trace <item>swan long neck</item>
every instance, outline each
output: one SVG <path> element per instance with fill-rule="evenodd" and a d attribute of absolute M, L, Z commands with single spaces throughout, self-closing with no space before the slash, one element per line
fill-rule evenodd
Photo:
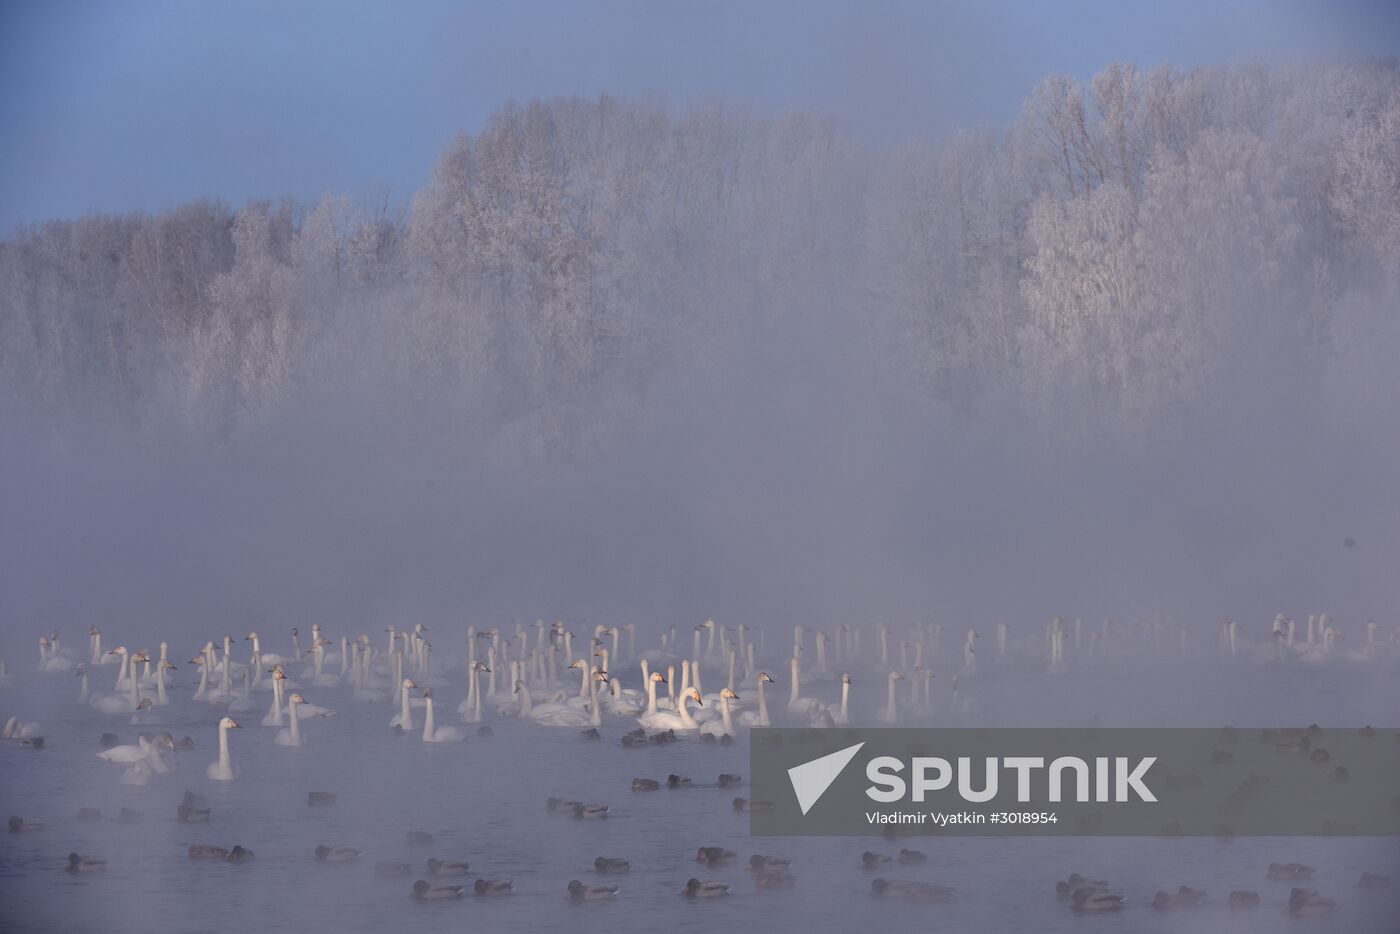
<path fill-rule="evenodd" d="M 158 667 L 157 672 L 157 698 L 159 704 L 164 705 L 168 703 L 167 695 L 166 672 L 166 666 L 163 661 Z"/>
<path fill-rule="evenodd" d="M 888 707 L 891 718 L 895 715 L 897 709 L 896 692 L 896 681 L 893 677 L 888 680 Z"/>
<path fill-rule="evenodd" d="M 598 680 L 595 678 L 590 678 L 591 708 L 591 726 L 598 727 L 602 725 L 601 715 L 601 706 L 599 702 L 598 687 Z"/>
<path fill-rule="evenodd" d="M 409 686 L 405 683 L 401 683 L 401 726 L 406 730 L 412 729 L 412 723 L 410 702 L 409 695 Z"/>
<path fill-rule="evenodd" d="M 435 724 L 433 700 L 430 694 L 425 697 L 425 722 L 423 734 L 424 740 L 432 740 L 435 732 Z"/>
<path fill-rule="evenodd" d="M 700 673 L 700 668 L 698 659 L 691 662 L 691 670 L 693 686 L 703 695 L 703 690 L 701 686 Z"/>
<path fill-rule="evenodd" d="M 221 723 L 219 737 L 219 765 L 220 771 L 226 772 L 230 769 L 231 759 L 228 728 Z"/>
<path fill-rule="evenodd" d="M 731 714 L 729 697 L 723 693 L 720 700 L 721 706 L 721 714 L 724 732 L 732 734 L 734 731 Z"/>
<path fill-rule="evenodd" d="M 769 717 L 766 699 L 766 682 L 760 678 L 758 683 L 759 699 L 759 723 L 766 726 L 769 722 Z"/>
<path fill-rule="evenodd" d="M 657 694 L 657 683 L 648 676 L 646 680 L 648 699 L 647 714 L 652 715 L 658 713 Z M 646 665 L 644 660 L 643 665 L 644 672 Z"/>
<path fill-rule="evenodd" d="M 113 691 L 119 690 L 122 682 L 127 676 L 129 654 L 125 652 L 121 652 L 121 663 Z"/>
<path fill-rule="evenodd" d="M 689 692 L 681 694 L 678 700 L 678 713 L 679 717 L 686 729 L 695 729 L 697 724 L 688 710 Z"/>
<path fill-rule="evenodd" d="M 848 717 L 848 708 L 850 685 L 850 681 L 843 681 L 842 686 L 842 694 L 840 711 L 843 718 Z"/>
<path fill-rule="evenodd" d="M 585 665 L 581 667 L 582 678 L 578 697 L 583 698 L 589 698 L 589 689 L 591 678 L 591 670 Z"/>
<path fill-rule="evenodd" d="M 791 682 L 790 697 L 791 701 L 796 702 L 800 696 L 799 682 L 800 684 L 800 662 L 795 656 L 790 664 L 791 672 Z"/>
<path fill-rule="evenodd" d="M 736 690 L 735 681 L 737 658 L 737 652 L 732 646 L 729 651 L 729 661 L 728 682 L 727 686 L 731 692 Z"/>
<path fill-rule="evenodd" d="M 481 693 L 479 683 L 479 672 L 473 667 L 471 674 L 471 688 L 473 696 L 473 709 L 476 721 L 480 721 L 482 716 L 481 709 Z"/>
<path fill-rule="evenodd" d="M 290 733 L 292 741 L 294 745 L 301 745 L 301 738 L 299 730 L 299 724 L 300 716 L 296 710 L 299 705 L 293 704 L 289 706 L 290 720 Z"/>

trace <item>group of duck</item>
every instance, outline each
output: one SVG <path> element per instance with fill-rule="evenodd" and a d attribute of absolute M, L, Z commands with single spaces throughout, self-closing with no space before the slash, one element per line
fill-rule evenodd
<path fill-rule="evenodd" d="M 1125 907 L 1127 897 L 1104 880 L 1088 878 L 1078 873 L 1071 873 L 1067 879 L 1056 883 L 1056 895 L 1078 912 L 1093 912 L 1115 911 Z M 1299 917 L 1331 914 L 1337 906 L 1336 900 L 1322 895 L 1313 889 L 1293 885 L 1284 904 L 1286 913 Z M 1206 891 L 1181 884 L 1174 892 L 1159 889 L 1150 901 L 1152 907 L 1159 910 L 1193 909 L 1207 905 L 1209 901 Z M 1311 881 L 1316 871 L 1312 866 L 1296 863 L 1270 863 L 1265 874 L 1267 880 L 1276 882 L 1299 883 Z M 1255 909 L 1261 905 L 1260 893 L 1250 890 L 1232 890 L 1226 897 L 1226 906 L 1233 910 Z M 1391 885 L 1390 876 L 1364 871 L 1356 886 L 1361 892 L 1371 894 L 1388 891 Z"/>

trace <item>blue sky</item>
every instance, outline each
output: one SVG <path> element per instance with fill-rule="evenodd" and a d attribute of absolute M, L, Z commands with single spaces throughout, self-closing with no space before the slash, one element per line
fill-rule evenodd
<path fill-rule="evenodd" d="M 389 2 L 69 2 L 65 0 L 0 0 L 0 233 L 21 223 L 100 210 L 160 209 L 202 195 L 231 201 L 290 195 L 307 200 L 327 191 L 404 201 L 427 180 L 439 151 L 456 132 L 475 129 L 505 100 L 564 94 L 658 95 L 675 102 L 720 95 L 771 108 L 807 107 L 839 113 L 858 132 L 878 139 L 944 131 L 952 126 L 1007 121 L 1038 78 L 1054 70 L 1087 77 L 1109 60 L 1190 65 L 1303 56 L 1400 55 L 1400 2 L 1353 0 L 1338 3 L 1246 0 L 1172 3 L 1066 2 L 683 2 L 518 0 L 513 3 Z"/>

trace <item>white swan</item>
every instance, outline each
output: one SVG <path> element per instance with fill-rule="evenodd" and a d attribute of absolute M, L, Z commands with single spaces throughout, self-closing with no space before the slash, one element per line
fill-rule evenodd
<path fill-rule="evenodd" d="M 465 739 L 463 732 L 455 726 L 436 726 L 432 698 L 432 691 L 431 687 L 425 687 L 422 692 L 425 699 L 425 723 L 422 738 L 423 742 L 428 743 L 460 742 Z"/>
<path fill-rule="evenodd" d="M 235 773 L 232 767 L 229 742 L 229 730 L 240 728 L 236 721 L 228 717 L 223 717 L 219 724 L 219 759 L 207 767 L 206 773 L 208 778 L 215 781 L 232 781 L 235 777 Z"/>
<path fill-rule="evenodd" d="M 20 721 L 18 717 L 10 717 L 3 726 L 2 739 L 17 739 L 32 738 L 40 735 L 38 723 Z"/>
<path fill-rule="evenodd" d="M 567 702 L 534 704 L 522 715 L 541 725 L 556 727 L 579 727 L 591 725 L 595 727 L 601 725 L 601 708 L 597 700 L 597 684 L 607 679 L 598 671 L 586 672 L 590 689 L 588 712 Z M 570 667 L 586 667 L 586 663 L 577 659 Z M 524 697 L 528 697 L 528 693 L 522 692 Z"/>
<path fill-rule="evenodd" d="M 92 706 L 100 712 L 108 714 L 129 714 L 138 709 L 141 702 L 138 679 L 135 673 L 135 666 L 138 662 L 147 660 L 145 654 L 137 653 L 128 657 L 125 649 L 119 650 L 123 657 L 124 667 L 130 666 L 130 675 L 124 681 L 126 692 L 99 696 L 91 701 Z"/>
<path fill-rule="evenodd" d="M 794 713 L 813 714 L 826 706 L 816 697 L 800 697 L 800 660 L 794 655 L 790 664 L 792 680 L 788 705 L 788 710 Z"/>
<path fill-rule="evenodd" d="M 304 702 L 296 706 L 295 710 L 297 714 L 301 719 L 315 718 L 324 718 L 331 717 L 336 715 L 336 710 L 308 702 Z"/>
<path fill-rule="evenodd" d="M 741 714 L 739 720 L 740 724 L 747 727 L 766 727 L 771 725 L 767 707 L 765 685 L 769 683 L 776 683 L 772 677 L 766 672 L 759 672 L 756 680 L 758 689 L 759 699 L 757 712 L 753 711 L 746 711 Z"/>
<path fill-rule="evenodd" d="M 251 711 L 254 706 L 251 690 L 251 670 L 245 667 L 242 672 L 243 685 L 241 693 L 229 703 L 228 710 L 235 712 L 244 712 Z"/>
<path fill-rule="evenodd" d="M 146 754 L 132 761 L 120 776 L 120 783 L 133 786 L 143 786 L 149 784 L 156 773 L 163 773 L 171 771 L 173 766 L 165 756 L 173 754 L 173 741 L 167 736 L 162 735 L 150 743 Z"/>
<path fill-rule="evenodd" d="M 281 727 L 283 723 L 283 714 L 282 695 L 285 675 L 280 666 L 273 670 L 273 696 L 271 709 L 263 719 L 260 724 L 266 727 Z"/>
<path fill-rule="evenodd" d="M 836 725 L 847 725 L 850 721 L 848 705 L 851 681 L 850 675 L 846 673 L 841 676 L 842 693 L 841 691 L 841 701 L 839 709 L 833 716 L 833 720 Z"/>
<path fill-rule="evenodd" d="M 619 679 L 615 676 L 610 676 L 608 681 L 610 690 L 608 697 L 604 701 L 604 705 L 610 714 L 627 717 L 637 717 L 645 708 L 645 695 L 638 691 L 622 689 Z"/>
<path fill-rule="evenodd" d="M 144 737 L 138 737 L 138 743 L 132 744 L 120 745 L 95 753 L 96 757 L 105 762 L 115 764 L 130 764 L 146 757 L 152 748 L 152 742 Z"/>
<path fill-rule="evenodd" d="M 270 667 L 285 664 L 290 660 L 276 653 L 262 653 L 260 647 L 260 641 L 259 634 L 255 631 L 250 631 L 244 639 L 253 643 L 252 650 L 255 655 L 261 655 L 263 664 Z"/>
<path fill-rule="evenodd" d="M 898 722 L 899 716 L 896 695 L 896 682 L 904 679 L 900 671 L 894 670 L 888 677 L 888 703 L 878 711 L 876 719 L 882 723 L 893 724 Z"/>
<path fill-rule="evenodd" d="M 685 731 L 693 731 L 698 729 L 699 725 L 689 713 L 687 701 L 693 701 L 699 704 L 704 704 L 701 695 L 692 686 L 678 697 L 678 706 L 676 711 L 661 711 L 645 714 L 637 720 L 645 728 L 662 731 L 668 730 Z"/>
<path fill-rule="evenodd" d="M 665 678 L 658 672 L 652 672 L 646 679 L 647 701 L 646 709 L 642 717 L 651 716 L 659 712 L 657 693 L 657 686 L 665 682 Z M 643 673 L 647 671 L 647 661 L 643 659 L 642 663 Z"/>
<path fill-rule="evenodd" d="M 51 672 L 71 670 L 75 665 L 74 661 L 61 653 L 57 643 L 57 634 L 51 638 L 41 637 L 39 641 L 40 659 L 38 670 L 42 672 Z"/>
<path fill-rule="evenodd" d="M 305 703 L 305 699 L 298 693 L 293 693 L 287 698 L 290 712 L 289 721 L 289 726 L 278 731 L 274 738 L 274 744 L 282 746 L 292 746 L 299 747 L 304 745 L 299 726 L 300 717 L 296 715 L 296 707 Z"/>
<path fill-rule="evenodd" d="M 414 730 L 414 725 L 409 696 L 410 689 L 418 687 L 412 679 L 405 678 L 401 684 L 401 708 L 400 713 L 394 716 L 389 723 L 390 727 L 401 727 L 405 732 Z"/>
<path fill-rule="evenodd" d="M 171 670 L 177 670 L 177 666 L 167 660 L 162 660 L 157 667 L 156 681 L 157 687 L 157 697 L 155 703 L 159 706 L 165 706 L 169 704 L 167 692 L 167 681 L 165 672 Z"/>
<path fill-rule="evenodd" d="M 590 687 L 592 676 L 592 671 L 584 659 L 580 658 L 568 665 L 566 670 L 579 670 L 581 674 L 580 689 L 577 695 L 568 697 L 560 703 L 577 709 L 586 710 L 590 702 Z"/>
<path fill-rule="evenodd" d="M 481 689 L 478 675 L 482 672 L 489 673 L 489 669 L 479 661 L 473 661 L 469 668 L 469 688 L 468 697 L 459 707 L 459 713 L 465 722 L 474 723 L 479 723 L 483 720 L 481 705 Z"/>
<path fill-rule="evenodd" d="M 725 736 L 723 735 L 735 736 L 735 729 L 731 718 L 730 701 L 738 699 L 738 695 L 731 688 L 725 687 L 719 693 L 720 719 L 707 721 L 700 726 L 701 735 Z"/>

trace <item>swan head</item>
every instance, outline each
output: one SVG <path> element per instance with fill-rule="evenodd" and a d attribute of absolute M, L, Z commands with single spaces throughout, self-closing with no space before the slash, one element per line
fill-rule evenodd
<path fill-rule="evenodd" d="M 417 686 L 415 682 L 411 679 L 405 679 L 402 683 L 401 687 L 406 689 L 409 688 L 416 688 Z"/>
<path fill-rule="evenodd" d="M 149 661 L 149 657 L 143 651 L 131 656 L 131 662 L 142 662 Z"/>
<path fill-rule="evenodd" d="M 97 626 L 94 625 L 89 627 L 89 635 L 97 635 L 100 631 Z"/>
<path fill-rule="evenodd" d="M 220 728 L 224 730 L 240 728 L 238 723 L 230 717 L 223 717 L 219 724 Z"/>
<path fill-rule="evenodd" d="M 139 710 L 147 709 L 152 706 L 151 701 L 147 698 L 142 698 L 138 704 L 136 709 Z"/>
<path fill-rule="evenodd" d="M 302 704 L 306 703 L 305 699 L 298 693 L 292 693 L 288 699 L 288 704 Z"/>
<path fill-rule="evenodd" d="M 274 679 L 278 681 L 285 680 L 286 676 L 280 665 L 274 668 L 273 673 Z"/>
<path fill-rule="evenodd" d="M 659 672 L 653 672 L 650 677 L 650 681 L 657 684 L 667 684 L 665 676 Z"/>
<path fill-rule="evenodd" d="M 118 646 L 107 653 L 110 655 L 123 655 L 128 653 L 126 646 Z M 47 640 L 41 639 L 41 643 L 48 645 Z"/>
<path fill-rule="evenodd" d="M 902 673 L 897 670 L 890 672 L 889 679 L 891 682 L 900 680 L 904 680 Z"/>
<path fill-rule="evenodd" d="M 778 683 L 766 672 L 760 672 L 758 679 L 759 682 L 770 683 Z"/>
<path fill-rule="evenodd" d="M 703 701 L 700 692 L 695 687 L 690 687 L 684 696 L 694 701 L 698 705 L 703 706 Z"/>
<path fill-rule="evenodd" d="M 259 638 L 257 631 L 249 631 L 245 637 L 244 641 L 250 641 Z"/>
<path fill-rule="evenodd" d="M 75 676 L 82 676 L 87 674 L 87 669 L 85 664 L 79 664 L 74 672 Z"/>
<path fill-rule="evenodd" d="M 586 663 L 581 659 L 577 659 L 568 666 L 568 669 L 582 669 L 586 667 Z"/>
<path fill-rule="evenodd" d="M 490 673 L 491 669 L 481 662 L 477 661 L 473 663 L 473 671 Z"/>
<path fill-rule="evenodd" d="M 851 682 L 851 676 L 847 673 L 842 675 L 841 680 L 842 685 L 849 685 Z"/>
<path fill-rule="evenodd" d="M 426 686 L 422 689 L 424 698 L 429 699 L 432 697 L 432 691 L 431 687 L 426 687 Z"/>
<path fill-rule="evenodd" d="M 734 700 L 738 700 L 739 696 L 737 693 L 727 687 L 726 687 L 721 690 L 720 695 L 723 698 Z"/>

